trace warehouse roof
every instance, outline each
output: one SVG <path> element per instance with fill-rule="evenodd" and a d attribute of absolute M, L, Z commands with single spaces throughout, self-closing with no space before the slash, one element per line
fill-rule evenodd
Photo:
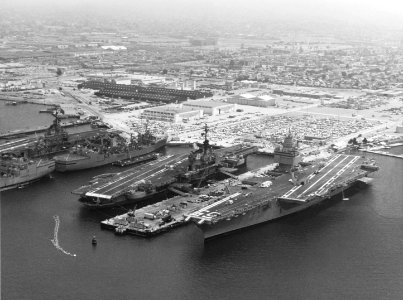
<path fill-rule="evenodd" d="M 183 102 L 183 104 L 184 106 L 189 105 L 201 106 L 210 107 L 214 107 L 227 106 L 230 104 L 226 103 L 214 101 L 202 100 L 192 100 L 194 101 L 189 101 Z"/>

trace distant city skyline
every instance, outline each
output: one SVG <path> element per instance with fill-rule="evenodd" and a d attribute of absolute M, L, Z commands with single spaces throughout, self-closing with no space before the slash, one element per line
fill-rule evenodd
<path fill-rule="evenodd" d="M 181 0 L 161 1 L 163 0 L 139 1 L 120 0 L 116 1 L 78 0 L 65 1 L 37 0 L 30 1 L 26 0 L 2 0 L 0 5 L 8 8 L 29 9 L 31 14 L 36 9 L 42 11 L 46 10 L 68 14 L 72 12 L 81 13 L 106 14 L 114 14 L 110 17 L 127 19 L 131 17 L 149 19 L 162 21 L 176 19 L 184 19 L 197 22 L 221 21 L 219 19 L 243 22 L 264 21 L 270 22 L 286 20 L 295 22 L 308 21 L 334 23 L 338 24 L 344 22 L 348 25 L 368 25 L 385 26 L 403 30 L 403 2 L 396 0 L 387 0 L 383 1 L 375 0 L 366 1 L 362 0 L 336 0 L 270 0 L 266 1 L 258 0 L 241 1 L 217 0 L 197 1 Z"/>

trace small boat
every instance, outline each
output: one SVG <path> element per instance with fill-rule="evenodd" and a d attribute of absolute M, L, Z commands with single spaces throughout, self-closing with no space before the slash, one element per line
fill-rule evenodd
<path fill-rule="evenodd" d="M 349 198 L 344 196 L 344 189 L 342 192 L 342 200 L 344 201 L 346 201 L 351 200 Z"/>

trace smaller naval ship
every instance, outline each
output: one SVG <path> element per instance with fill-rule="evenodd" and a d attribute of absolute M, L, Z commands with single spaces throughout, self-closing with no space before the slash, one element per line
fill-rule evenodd
<path fill-rule="evenodd" d="M 13 154 L 1 154 L 0 159 L 0 191 L 21 187 L 38 180 L 43 177 L 50 174 L 55 168 L 55 163 L 53 160 L 45 159 L 33 159 L 23 156 L 17 156 Z"/>
<path fill-rule="evenodd" d="M 167 138 L 165 137 L 158 139 L 146 129 L 145 134 L 139 133 L 136 140 L 132 138 L 129 144 L 121 137 L 117 133 L 109 132 L 95 136 L 71 148 L 68 153 L 53 157 L 56 163 L 56 171 L 62 172 L 73 171 L 97 167 L 122 161 L 137 159 L 157 151 L 166 145 Z"/>

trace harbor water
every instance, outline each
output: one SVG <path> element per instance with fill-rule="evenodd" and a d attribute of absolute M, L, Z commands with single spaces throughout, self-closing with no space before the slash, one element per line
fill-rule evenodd
<path fill-rule="evenodd" d="M 43 113 L 38 113 L 42 109 L 46 109 L 47 106 L 38 104 L 25 103 L 16 105 L 16 106 L 7 104 L 7 101 L 0 101 L 0 133 L 4 133 L 11 130 L 22 129 L 34 128 L 45 125 L 50 125 L 53 119 L 54 119 L 51 114 Z"/>
<path fill-rule="evenodd" d="M 403 159 L 374 155 L 381 169 L 373 175 L 375 179 L 372 185 L 361 190 L 351 189 L 348 194 L 350 201 L 342 201 L 340 196 L 322 205 L 289 217 L 235 233 L 204 244 L 201 231 L 191 224 L 154 238 L 147 239 L 131 236 L 115 236 L 112 231 L 100 230 L 100 221 L 122 212 L 122 208 L 107 210 L 89 210 L 81 206 L 71 191 L 89 181 L 93 176 L 122 169 L 111 166 L 71 173 L 56 173 L 22 189 L 1 192 L 1 299 L 262 299 L 403 299 L 403 200 Z M 248 160 L 249 168 L 253 169 L 271 161 L 267 156 L 250 156 Z M 167 152 L 189 151 L 185 148 L 168 148 Z M 91 242 L 94 234 L 97 240 L 96 247 Z M 0 113 L 1 119 L 4 112 L 2 107 Z M 33 124 L 22 124 L 22 128 Z M 402 146 L 395 151 L 403 151 Z"/>

